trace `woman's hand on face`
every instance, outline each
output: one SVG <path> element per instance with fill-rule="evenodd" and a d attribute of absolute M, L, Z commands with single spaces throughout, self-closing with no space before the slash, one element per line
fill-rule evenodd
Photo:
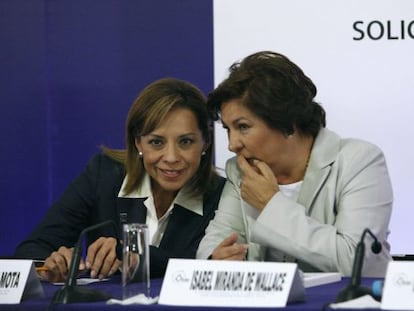
<path fill-rule="evenodd" d="M 237 157 L 237 162 L 243 174 L 243 176 L 240 185 L 240 192 L 243 199 L 246 202 L 259 210 L 263 209 L 271 198 L 279 191 L 279 188 L 277 180 L 269 166 L 265 162 L 254 159 L 252 162 L 248 162 L 243 156 L 239 155 Z"/>
<path fill-rule="evenodd" d="M 100 279 L 107 277 L 115 273 L 118 269 L 120 267 L 121 261 L 117 259 L 116 252 L 116 246 L 117 242 L 115 238 L 111 237 L 101 237 L 91 244 L 88 248 L 86 260 L 86 268 L 91 269 L 91 277 L 93 278 L 97 277 Z"/>
<path fill-rule="evenodd" d="M 237 243 L 238 235 L 237 233 L 232 233 L 229 237 L 223 240 L 214 250 L 211 257 L 212 259 L 235 260 L 244 260 L 248 249 L 248 244 L 241 244 Z"/>
<path fill-rule="evenodd" d="M 43 266 L 47 268 L 47 271 L 40 271 L 39 276 L 44 280 L 52 282 L 61 282 L 66 280 L 68 274 L 69 268 L 73 253 L 73 248 L 69 248 L 62 246 L 56 251 L 50 254 L 46 259 Z M 84 263 L 81 261 L 79 269 L 84 269 Z"/>

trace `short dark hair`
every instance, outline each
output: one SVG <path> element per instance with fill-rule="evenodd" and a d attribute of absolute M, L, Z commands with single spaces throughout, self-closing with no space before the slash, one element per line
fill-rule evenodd
<path fill-rule="evenodd" d="M 301 134 L 316 136 L 321 128 L 326 126 L 326 116 L 324 108 L 313 100 L 317 92 L 316 87 L 309 77 L 305 75 L 301 69 L 284 55 L 269 51 L 262 51 L 253 54 L 234 64 L 229 68 L 230 75 L 214 90 L 208 95 L 208 106 L 214 120 L 218 120 L 220 116 L 221 105 L 231 100 L 240 99 L 242 104 L 254 114 L 263 120 L 269 127 L 282 132 L 287 135 L 292 134 L 297 129 Z"/>

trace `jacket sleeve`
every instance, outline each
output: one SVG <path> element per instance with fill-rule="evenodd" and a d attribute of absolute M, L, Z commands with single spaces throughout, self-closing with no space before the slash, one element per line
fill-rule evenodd
<path fill-rule="evenodd" d="M 81 231 L 86 227 L 99 222 L 106 220 L 106 216 L 98 211 L 97 205 L 99 196 L 98 185 L 102 172 L 102 167 L 105 157 L 101 154 L 95 156 L 88 164 L 84 171 L 74 180 L 71 183 L 61 196 L 49 209 L 43 220 L 37 225 L 31 234 L 16 248 L 15 257 L 19 258 L 44 259 L 61 246 L 72 247 L 76 242 Z"/>
<path fill-rule="evenodd" d="M 236 165 L 235 159 L 233 158 L 226 163 L 226 172 L 227 178 L 215 217 L 211 220 L 206 230 L 206 233 L 199 245 L 196 256 L 199 259 L 207 259 L 218 245 L 233 232 L 237 232 L 239 234 L 239 238 L 238 242 L 243 243 L 248 243 L 248 236 L 246 231 L 247 227 L 245 225 L 244 212 L 241 206 L 241 201 L 239 193 L 238 182 L 240 178 Z"/>

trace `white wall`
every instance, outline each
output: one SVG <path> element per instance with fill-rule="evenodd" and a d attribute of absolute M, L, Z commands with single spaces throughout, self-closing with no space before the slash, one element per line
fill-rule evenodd
<path fill-rule="evenodd" d="M 259 50 L 272 50 L 284 54 L 301 67 L 317 86 L 318 92 L 316 99 L 326 109 L 328 127 L 344 137 L 358 137 L 380 145 L 386 156 L 393 185 L 395 198 L 392 218 L 390 240 L 393 254 L 414 253 L 414 244 L 411 240 L 414 215 L 410 194 L 414 187 L 414 152 L 412 135 L 414 120 L 414 1 L 408 0 L 268 0 L 214 0 L 214 35 L 215 81 L 216 85 L 227 76 L 227 69 L 233 62 Z M 232 154 L 227 151 L 227 137 L 220 124 L 216 124 L 216 151 L 217 165 L 223 168 L 225 162 Z"/>

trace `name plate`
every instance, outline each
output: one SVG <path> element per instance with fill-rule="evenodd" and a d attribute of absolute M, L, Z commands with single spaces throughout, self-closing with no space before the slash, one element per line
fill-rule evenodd
<path fill-rule="evenodd" d="M 403 310 L 414 310 L 414 261 L 393 261 L 388 264 L 383 291 L 381 306 L 382 309 Z"/>
<path fill-rule="evenodd" d="M 296 263 L 253 262 L 243 261 L 176 259 L 170 259 L 167 268 L 160 293 L 159 304 L 182 306 L 247 307 L 285 307 L 288 301 L 305 301 L 305 290 Z"/>
<path fill-rule="evenodd" d="M 40 297 L 44 296 L 44 292 L 34 267 L 32 260 L 0 260 L 0 304 L 18 304 L 23 300 L 29 298 Z"/>

